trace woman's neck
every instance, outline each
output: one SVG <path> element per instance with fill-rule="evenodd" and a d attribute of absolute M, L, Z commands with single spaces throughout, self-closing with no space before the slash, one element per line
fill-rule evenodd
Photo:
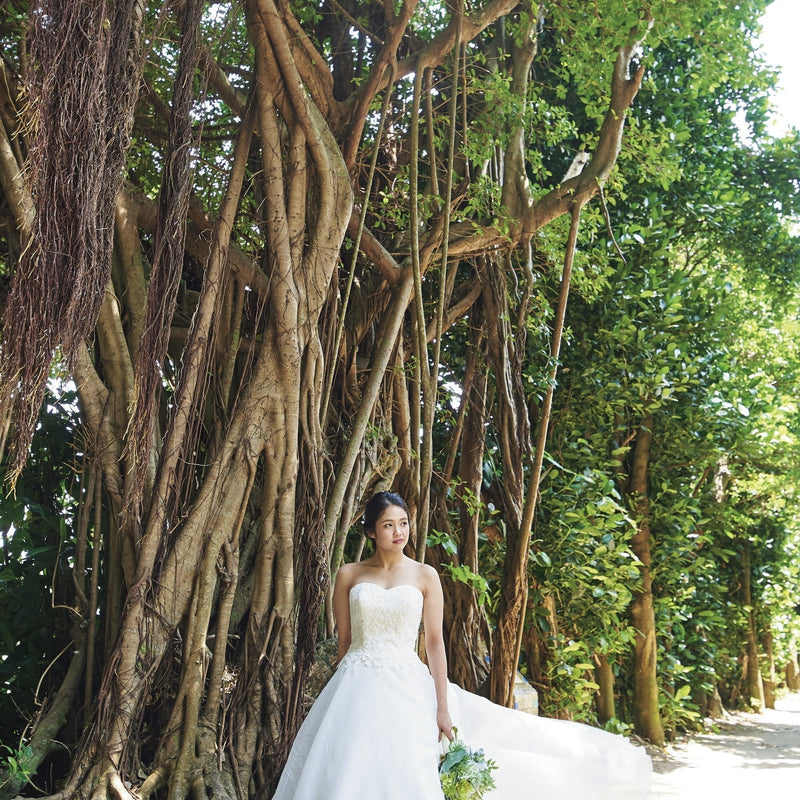
<path fill-rule="evenodd" d="M 403 553 L 389 553 L 378 551 L 372 555 L 371 560 L 373 566 L 386 571 L 392 571 L 403 566 L 407 559 Z"/>

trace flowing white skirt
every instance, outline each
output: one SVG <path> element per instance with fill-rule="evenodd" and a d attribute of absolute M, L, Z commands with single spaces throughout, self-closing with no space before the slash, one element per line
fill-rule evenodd
<path fill-rule="evenodd" d="M 426 667 L 416 656 L 391 663 L 371 663 L 367 657 L 342 663 L 316 701 L 297 736 L 273 800 L 443 800 L 437 772 L 440 749 L 435 720 L 436 701 L 432 678 Z M 493 774 L 498 788 L 487 795 L 487 800 L 642 800 L 650 793 L 651 763 L 644 750 L 629 743 L 627 739 L 582 724 L 544 718 L 504 708 L 450 685 L 449 690 L 450 712 L 460 737 L 474 748 L 481 747 L 499 766 Z"/>

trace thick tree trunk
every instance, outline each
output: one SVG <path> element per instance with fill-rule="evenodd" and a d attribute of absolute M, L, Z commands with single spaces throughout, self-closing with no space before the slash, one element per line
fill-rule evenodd
<path fill-rule="evenodd" d="M 524 331 L 519 330 L 516 338 L 511 323 L 512 313 L 508 303 L 508 290 L 505 274 L 497 257 L 486 258 L 481 277 L 484 282 L 484 300 L 488 318 L 496 320 L 496 327 L 489 331 L 489 353 L 496 384 L 496 417 L 503 468 L 503 479 L 500 492 L 506 529 L 506 545 L 497 621 L 493 637 L 489 695 L 494 702 L 510 706 L 513 700 L 513 687 L 527 603 L 528 581 L 528 546 L 530 529 L 525 529 L 523 513 L 525 504 L 525 467 L 530 464 L 532 453 L 529 418 L 521 372 L 521 354 L 524 350 Z M 527 491 L 537 491 L 533 486 Z"/>
<path fill-rule="evenodd" d="M 762 642 L 765 661 L 765 667 L 766 677 L 762 677 L 765 707 L 769 709 L 774 709 L 776 697 L 775 694 L 777 686 L 777 676 L 774 655 L 773 638 L 772 631 L 767 620 L 767 626 L 762 634 Z"/>
<path fill-rule="evenodd" d="M 596 705 L 598 720 L 603 724 L 616 717 L 614 690 L 614 671 L 606 653 L 600 653 L 596 655 L 597 664 L 595 671 L 595 680 L 599 687 L 596 696 Z"/>
<path fill-rule="evenodd" d="M 714 719 L 723 717 L 725 713 L 725 709 L 719 691 L 717 683 L 715 682 L 708 704 L 708 715 Z"/>
<path fill-rule="evenodd" d="M 794 646 L 790 653 L 790 657 L 786 664 L 784 671 L 788 690 L 795 692 L 800 691 L 800 666 L 798 663 L 797 650 Z"/>
<path fill-rule="evenodd" d="M 750 539 L 745 539 L 742 554 L 742 601 L 746 616 L 746 654 L 744 671 L 747 689 L 747 704 L 755 711 L 761 711 L 765 706 L 764 687 L 760 667 L 759 645 L 757 630 L 756 614 L 753 604 L 751 584 L 752 578 L 752 553 Z"/>
<path fill-rule="evenodd" d="M 653 431 L 653 414 L 646 413 L 637 433 L 634 447 L 631 473 L 628 482 L 628 493 L 635 513 L 637 529 L 631 540 L 631 548 L 640 562 L 641 588 L 636 591 L 630 609 L 631 622 L 637 632 L 634 649 L 635 660 L 633 714 L 635 729 L 638 735 L 659 746 L 664 744 L 664 731 L 659 710 L 657 672 L 657 652 L 651 569 L 651 539 L 649 521 L 648 470 Z"/>
<path fill-rule="evenodd" d="M 539 694 L 539 709 L 549 709 L 549 691 L 552 687 L 552 681 L 550 675 L 550 660 L 552 656 L 552 642 L 557 640 L 559 632 L 559 622 L 553 597 L 551 595 L 542 597 L 541 605 L 542 609 L 546 614 L 548 622 L 548 630 L 545 634 L 540 625 L 531 625 L 524 631 L 524 647 L 527 669 L 527 678 Z"/>

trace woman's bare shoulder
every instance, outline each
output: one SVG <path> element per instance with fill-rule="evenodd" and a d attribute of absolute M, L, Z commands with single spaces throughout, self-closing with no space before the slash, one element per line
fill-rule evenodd
<path fill-rule="evenodd" d="M 358 563 L 352 562 L 354 563 L 346 563 L 341 565 L 337 573 L 336 580 L 336 584 L 342 588 L 349 589 L 355 581 L 360 571 Z"/>
<path fill-rule="evenodd" d="M 423 588 L 425 593 L 432 588 L 440 588 L 440 578 L 438 573 L 433 566 L 426 564 L 418 564 L 417 570 L 418 578 L 421 588 Z"/>

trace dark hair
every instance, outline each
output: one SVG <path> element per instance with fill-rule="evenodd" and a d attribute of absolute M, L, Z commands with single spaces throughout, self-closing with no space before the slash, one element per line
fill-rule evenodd
<path fill-rule="evenodd" d="M 363 520 L 364 527 L 366 531 L 373 531 L 378 520 L 382 513 L 388 508 L 394 506 L 402 508 L 408 514 L 408 509 L 406 504 L 402 497 L 396 493 L 383 491 L 375 494 L 368 502 L 365 509 Z"/>

